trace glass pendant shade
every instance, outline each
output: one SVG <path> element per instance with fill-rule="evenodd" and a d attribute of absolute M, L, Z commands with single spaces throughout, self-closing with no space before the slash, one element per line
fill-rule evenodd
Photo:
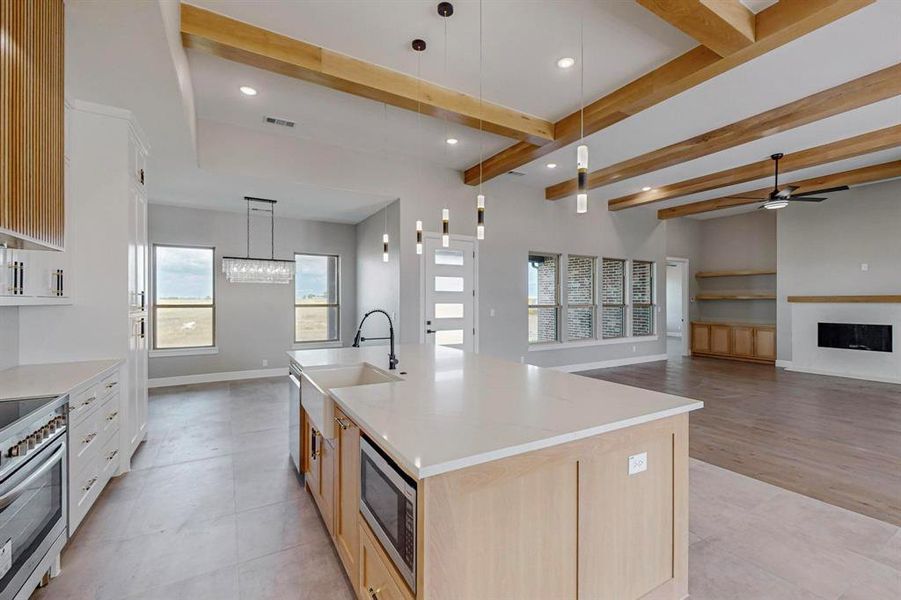
<path fill-rule="evenodd" d="M 485 231 L 484 226 L 485 200 L 485 196 L 481 194 L 477 194 L 477 240 L 484 240 L 484 235 Z"/>
<path fill-rule="evenodd" d="M 587 213 L 587 188 L 588 166 L 588 147 L 584 144 L 577 147 L 577 178 L 578 182 L 577 205 L 577 213 Z"/>
<path fill-rule="evenodd" d="M 449 209 L 445 208 L 442 211 L 442 246 L 445 248 L 449 247 Z"/>
<path fill-rule="evenodd" d="M 293 279 L 295 272 L 295 265 L 293 261 L 282 260 L 224 257 L 222 261 L 222 270 L 228 282 L 235 283 L 256 283 L 289 284 Z"/>
<path fill-rule="evenodd" d="M 416 222 L 416 254 L 420 256 L 423 252 L 423 236 L 422 221 L 418 220 Z"/>
<path fill-rule="evenodd" d="M 389 240 L 389 234 L 385 233 L 384 232 L 382 242 L 383 240 L 383 256 L 382 258 L 383 262 L 389 262 L 389 254 L 388 250 Z"/>

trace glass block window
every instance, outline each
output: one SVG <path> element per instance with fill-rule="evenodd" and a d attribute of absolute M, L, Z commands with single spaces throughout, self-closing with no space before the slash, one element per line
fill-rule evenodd
<path fill-rule="evenodd" d="M 622 259 L 603 258 L 602 263 L 602 280 L 601 284 L 602 312 L 601 318 L 602 324 L 602 338 L 609 339 L 627 336 L 626 327 L 626 261 Z"/>
<path fill-rule="evenodd" d="M 559 256 L 531 253 L 528 256 L 527 270 L 528 292 L 528 343 L 541 343 L 554 342 L 559 339 L 559 313 L 560 309 L 558 275 Z"/>

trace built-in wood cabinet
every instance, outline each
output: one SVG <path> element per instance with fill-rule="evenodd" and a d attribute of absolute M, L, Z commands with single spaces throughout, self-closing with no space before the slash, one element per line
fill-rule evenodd
<path fill-rule="evenodd" d="M 693 355 L 715 357 L 758 362 L 774 362 L 776 357 L 776 337 L 775 327 L 768 325 L 733 323 L 691 322 L 691 347 Z"/>
<path fill-rule="evenodd" d="M 339 555 L 348 573 L 356 573 L 359 553 L 359 532 L 357 523 L 360 499 L 360 429 L 341 410 L 335 407 L 335 440 L 336 444 L 335 481 L 335 499 L 334 532 L 335 544 Z"/>
<path fill-rule="evenodd" d="M 64 0 L 1 0 L 0 5 L 0 134 L 0 242 L 12 247 L 62 249 L 65 242 L 64 155 Z"/>
<path fill-rule="evenodd" d="M 394 571 L 389 558 L 379 544 L 364 521 L 359 517 L 358 522 L 359 552 L 359 568 L 357 573 L 348 571 L 352 581 L 356 580 L 356 589 L 358 597 L 368 600 L 413 600 L 414 596 L 410 593 L 398 574 Z"/>
<path fill-rule="evenodd" d="M 311 421 L 307 417 L 305 429 L 309 438 L 310 453 L 308 463 L 308 469 L 305 475 L 306 484 L 318 507 L 321 515 L 330 535 L 334 536 L 334 500 L 335 496 L 334 479 L 335 450 L 332 442 L 313 426 Z"/>

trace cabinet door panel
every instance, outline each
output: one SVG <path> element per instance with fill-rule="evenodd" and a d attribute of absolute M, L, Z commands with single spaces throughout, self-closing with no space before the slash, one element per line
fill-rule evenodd
<path fill-rule="evenodd" d="M 691 333 L 692 351 L 704 353 L 710 352 L 710 329 L 708 325 L 695 324 L 693 323 L 691 327 Z"/>
<path fill-rule="evenodd" d="M 359 512 L 360 493 L 359 488 L 360 477 L 359 448 L 360 432 L 358 427 L 338 409 L 335 408 L 337 445 L 335 486 L 336 490 L 336 503 L 334 536 L 339 555 L 350 577 L 354 578 L 359 552 L 359 545 L 357 519 Z"/>
<path fill-rule="evenodd" d="M 320 494 L 319 505 L 322 518 L 330 534 L 334 538 L 335 487 L 335 458 L 336 450 L 332 441 L 320 437 L 320 441 L 322 445 L 322 451 L 320 461 Z"/>
<path fill-rule="evenodd" d="M 749 357 L 754 357 L 754 329 L 750 327 L 738 326 L 732 328 L 733 342 L 733 352 L 734 356 Z"/>
<path fill-rule="evenodd" d="M 731 354 L 731 327 L 724 325 L 710 325 L 710 352 L 717 354 Z"/>
<path fill-rule="evenodd" d="M 757 328 L 755 331 L 755 356 L 762 359 L 775 360 L 776 356 L 776 334 L 774 329 L 770 328 Z"/>
<path fill-rule="evenodd" d="M 378 600 L 412 600 L 412 595 L 407 593 L 405 585 L 401 584 L 392 576 L 388 558 L 383 553 L 377 542 L 366 529 L 366 525 L 360 522 L 358 530 L 360 541 L 360 562 L 357 577 L 351 577 L 352 582 L 356 578 L 358 596 L 367 600 L 374 598 Z"/>

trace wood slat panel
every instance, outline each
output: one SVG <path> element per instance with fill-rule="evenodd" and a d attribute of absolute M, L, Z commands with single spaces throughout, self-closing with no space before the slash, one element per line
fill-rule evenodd
<path fill-rule="evenodd" d="M 781 0 L 756 15 L 756 42 L 726 57 L 721 57 L 705 46 L 699 46 L 633 81 L 621 88 L 585 106 L 585 135 L 592 134 L 730 70 L 804 35 L 873 3 L 876 0 Z M 486 181 L 524 165 L 578 140 L 580 136 L 579 115 L 577 110 L 554 125 L 554 141 L 540 146 L 526 143 L 518 143 L 482 161 L 482 177 Z M 480 175 L 479 163 L 465 170 L 464 182 L 469 185 L 478 185 Z"/>
<path fill-rule="evenodd" d="M 900 160 L 794 182 L 785 182 L 785 185 L 793 185 L 798 187 L 795 193 L 801 193 L 846 185 L 853 185 L 874 182 L 901 176 L 901 160 Z M 730 197 L 725 197 L 691 203 L 664 209 L 658 210 L 657 214 L 659 219 L 669 219 L 733 207 L 765 202 L 772 188 L 762 188 L 747 192 L 741 192 L 742 198 Z"/>
<path fill-rule="evenodd" d="M 63 142 L 64 96 L 64 6 L 62 0 L 3 0 L 0 4 L 0 80 L 0 234 L 10 234 L 41 244 L 59 248 L 64 244 L 64 197 L 63 184 L 64 162 Z"/>
<path fill-rule="evenodd" d="M 588 188 L 592 189 L 683 163 L 773 135 L 884 100 L 901 94 L 901 62 L 884 69 L 792 102 L 676 143 L 591 172 L 588 178 Z M 576 179 L 571 179 L 546 188 L 546 199 L 553 200 L 575 194 L 577 187 Z"/>

